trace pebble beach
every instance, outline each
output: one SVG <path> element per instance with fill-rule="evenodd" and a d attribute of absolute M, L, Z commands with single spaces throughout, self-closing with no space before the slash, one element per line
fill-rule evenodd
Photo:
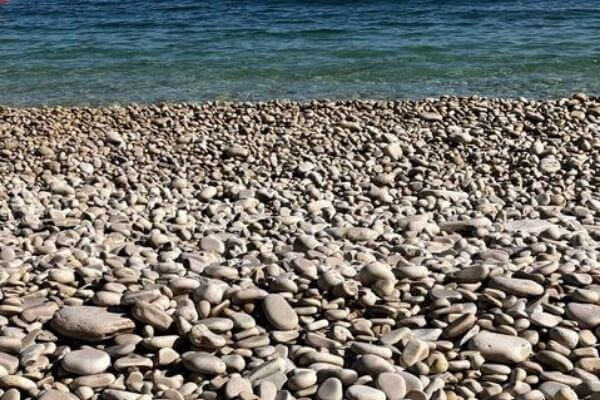
<path fill-rule="evenodd" d="M 194 104 L 160 103 L 142 106 L 18 108 L 0 107 L 0 400 L 38 399 L 49 400 L 222 400 L 555 400 L 600 399 L 600 244 L 600 98 L 577 93 L 567 98 L 539 101 L 520 98 L 442 97 L 411 101 L 214 102 Z"/>

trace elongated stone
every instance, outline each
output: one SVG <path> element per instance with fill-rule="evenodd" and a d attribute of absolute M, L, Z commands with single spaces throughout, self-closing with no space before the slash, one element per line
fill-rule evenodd
<path fill-rule="evenodd" d="M 347 389 L 346 394 L 349 400 L 386 400 L 386 396 L 385 393 L 375 388 L 363 385 L 352 385 Z"/>
<path fill-rule="evenodd" d="M 192 371 L 210 375 L 218 375 L 226 372 L 226 366 L 224 362 L 216 356 L 203 352 L 192 352 L 186 353 L 182 356 L 184 366 Z"/>
<path fill-rule="evenodd" d="M 131 332 L 135 327 L 133 321 L 118 314 L 109 312 L 104 308 L 88 306 L 66 306 L 57 312 L 52 320 L 52 327 L 59 333 L 71 338 L 94 342 L 104 340 L 120 334 Z"/>
<path fill-rule="evenodd" d="M 474 350 L 480 351 L 482 355 L 486 360 L 491 361 L 510 364 L 524 362 L 532 353 L 532 345 L 526 340 L 518 337 L 495 333 L 487 331 L 482 331 L 473 338 L 469 343 L 469 347 Z"/>
<path fill-rule="evenodd" d="M 513 295 L 525 297 L 534 296 L 538 296 L 544 293 L 544 288 L 539 284 L 531 280 L 505 277 L 493 277 L 491 280 L 491 285 Z"/>
<path fill-rule="evenodd" d="M 569 386 L 556 382 L 549 381 L 541 384 L 538 389 L 545 395 L 547 400 L 577 400 L 578 396 Z"/>
<path fill-rule="evenodd" d="M 567 312 L 569 316 L 578 321 L 582 323 L 586 326 L 594 328 L 600 325 L 600 305 L 577 303 L 569 303 L 567 306 Z"/>

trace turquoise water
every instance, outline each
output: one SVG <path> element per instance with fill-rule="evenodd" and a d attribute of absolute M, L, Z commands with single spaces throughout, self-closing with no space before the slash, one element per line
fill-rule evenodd
<path fill-rule="evenodd" d="M 594 94 L 600 93 L 600 0 L 505 1 L 501 0 L 343 1 L 307 1 L 85 0 L 11 0 L 0 6 L 0 103 L 20 105 L 62 104 L 102 104 L 119 102 L 194 101 L 217 99 L 256 100 L 278 98 L 305 100 L 311 98 L 411 98 L 444 94 L 543 97 L 558 97 L 579 90 Z"/>

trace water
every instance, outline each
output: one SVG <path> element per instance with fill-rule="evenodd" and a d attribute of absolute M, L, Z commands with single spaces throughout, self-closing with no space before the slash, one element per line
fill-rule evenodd
<path fill-rule="evenodd" d="M 217 99 L 256 100 L 279 98 L 304 100 L 314 98 L 412 98 L 445 94 L 504 96 L 557 97 L 581 90 L 594 94 L 600 93 L 600 2 L 596 0 L 509 1 L 505 0 L 335 1 L 283 0 L 239 1 L 157 0 L 12 0 L 0 5 L 0 103 L 17 105 L 143 103 L 159 101 L 197 101 Z"/>

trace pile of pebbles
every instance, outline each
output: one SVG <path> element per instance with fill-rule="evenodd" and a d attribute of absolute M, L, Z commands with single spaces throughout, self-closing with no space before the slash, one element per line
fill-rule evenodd
<path fill-rule="evenodd" d="M 441 97 L 416 101 L 341 101 L 180 104 L 95 108 L 0 109 L 0 399 L 87 400 L 205 399 L 318 400 L 544 400 L 600 399 L 600 266 L 598 257 L 600 234 L 600 99 L 577 93 L 570 98 L 546 100 Z"/>

